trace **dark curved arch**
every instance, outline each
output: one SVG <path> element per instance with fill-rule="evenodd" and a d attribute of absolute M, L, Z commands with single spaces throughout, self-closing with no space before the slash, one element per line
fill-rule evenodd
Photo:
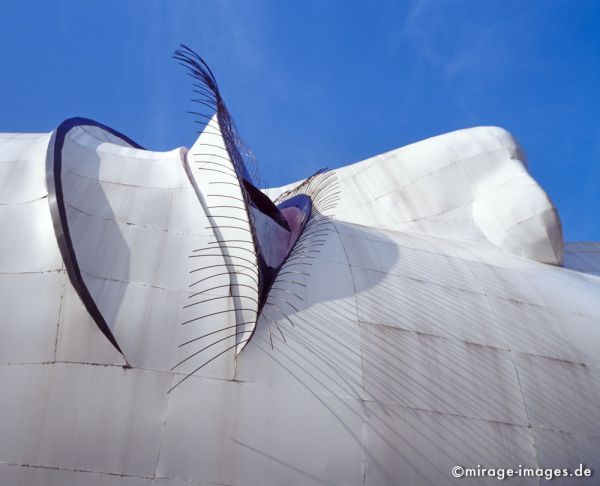
<path fill-rule="evenodd" d="M 83 279 L 72 241 L 65 206 L 62 179 L 62 151 L 67 134 L 74 128 L 82 126 L 93 126 L 101 129 L 120 139 L 131 147 L 140 149 L 144 148 L 126 136 L 107 126 L 90 119 L 78 117 L 74 117 L 66 120 L 56 129 L 49 145 L 46 160 L 46 179 L 50 211 L 57 241 L 70 281 L 83 303 L 86 309 L 97 325 L 100 330 L 114 347 L 124 356 L 124 355 L 111 330 L 95 302 Z"/>

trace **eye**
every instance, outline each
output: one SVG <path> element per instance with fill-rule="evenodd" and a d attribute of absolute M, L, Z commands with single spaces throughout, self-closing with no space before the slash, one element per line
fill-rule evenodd
<path fill-rule="evenodd" d="M 183 46 L 173 55 L 195 80 L 194 89 L 199 110 L 193 112 L 202 128 L 198 139 L 187 155 L 187 165 L 190 178 L 205 208 L 215 238 L 206 248 L 197 248 L 191 256 L 194 264 L 189 273 L 200 276 L 189 285 L 194 289 L 188 308 L 193 308 L 193 314 L 181 324 L 192 327 L 211 318 L 225 315 L 222 329 L 212 329 L 188 333 L 190 337 L 178 346 L 190 350 L 172 369 L 178 368 L 192 359 L 201 363 L 189 372 L 176 386 L 218 356 L 212 349 L 212 343 L 193 350 L 207 336 L 222 336 L 222 330 L 229 330 L 229 334 L 214 342 L 235 338 L 235 343 L 226 348 L 223 353 L 233 348 L 239 354 L 251 339 L 265 305 L 295 306 L 287 300 L 274 304 L 268 301 L 271 290 L 282 274 L 306 275 L 313 258 L 311 246 L 316 233 L 324 230 L 322 210 L 335 202 L 335 178 L 330 174 L 321 171 L 294 188 L 282 194 L 274 201 L 256 186 L 256 164 L 251 151 L 243 144 L 219 90 L 215 78 L 207 64 L 189 48 Z M 206 298 L 206 291 L 216 288 L 211 284 L 226 273 L 230 276 L 229 294 L 222 297 Z M 233 300 L 233 307 L 215 311 L 214 302 L 219 298 Z M 210 263 L 217 250 L 223 257 L 223 263 Z M 206 361 L 198 360 L 198 354 L 206 355 Z M 292 279 L 292 284 L 300 284 Z"/>
<path fill-rule="evenodd" d="M 275 333 L 286 339 L 271 310 L 285 320 L 302 305 L 313 263 L 331 224 L 327 212 L 335 206 L 338 196 L 335 173 L 320 171 L 294 187 L 272 191 L 258 189 L 256 165 L 251 152 L 241 141 L 208 65 L 184 46 L 175 56 L 196 80 L 197 103 L 204 109 L 193 113 L 202 123 L 199 137 L 189 150 L 182 148 L 162 153 L 148 152 L 123 135 L 90 119 L 75 118 L 64 121 L 56 130 L 46 153 L 48 198 L 57 242 L 71 283 L 93 322 L 125 360 L 126 365 L 175 370 L 184 377 L 177 385 L 208 364 L 222 357 L 214 366 L 219 377 L 233 377 L 236 358 L 251 339 L 259 324 L 271 339 Z M 174 347 L 165 347 L 166 336 L 173 336 Z M 148 343 L 156 346 L 148 353 Z M 203 371 L 212 376 L 212 368 Z"/>

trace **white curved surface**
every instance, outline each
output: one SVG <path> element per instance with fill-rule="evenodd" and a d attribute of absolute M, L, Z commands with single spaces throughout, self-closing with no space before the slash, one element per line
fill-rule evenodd
<path fill-rule="evenodd" d="M 221 301 L 221 308 L 214 312 L 225 312 L 233 310 L 223 323 L 225 327 L 235 325 L 235 332 L 231 332 L 237 354 L 244 348 L 256 326 L 258 311 L 258 265 L 249 217 L 233 163 L 227 151 L 216 114 L 209 122 L 188 153 L 189 172 L 211 226 L 215 227 L 215 238 L 203 247 L 216 249 L 197 252 L 194 256 L 197 270 L 193 277 L 194 282 L 202 280 L 209 289 L 217 284 L 212 274 L 228 272 L 230 298 L 227 302 Z M 211 267 L 216 263 L 211 261 L 212 252 L 222 255 L 222 267 Z M 204 249 L 201 245 L 197 249 Z"/>
<path fill-rule="evenodd" d="M 132 369 L 123 369 L 124 361 L 92 321 L 67 277 L 53 231 L 43 182 L 48 135 L 0 135 L 0 161 L 15 168 L 0 170 L 0 188 L 17 179 L 27 186 L 8 194 L 0 210 L 0 310 L 0 384 L 0 483 L 14 485 L 255 485 L 304 484 L 327 485 L 450 484 L 452 465 L 496 467 L 575 467 L 582 462 L 597 472 L 587 484 L 595 484 L 600 470 L 600 286 L 595 256 L 598 244 L 566 244 L 565 268 L 557 265 L 562 256 L 562 238 L 556 210 L 525 170 L 522 154 L 507 132 L 488 127 L 453 132 L 337 170 L 341 198 L 308 274 L 280 281 L 270 296 L 282 304 L 266 307 L 251 341 L 239 355 L 226 353 L 167 395 L 167 391 L 205 358 L 192 358 L 187 369 L 170 370 L 188 351 L 175 347 L 199 332 L 181 324 L 196 312 L 184 307 L 189 300 L 189 255 L 211 238 L 202 199 L 208 179 L 184 167 L 179 150 L 160 154 L 124 147 L 101 130 L 75 131 L 66 150 L 65 198 L 73 206 L 72 229 L 93 294 L 106 312 Z M 208 331 L 238 324 L 222 315 L 203 324 Z M 270 345 L 268 321 L 279 325 L 285 337 L 273 331 L 274 349 Z M 514 484 L 539 484 L 523 477 Z"/>
<path fill-rule="evenodd" d="M 427 139 L 336 170 L 343 196 L 335 213 L 335 219 L 373 227 L 425 234 L 455 240 L 472 240 L 490 243 L 504 251 L 545 263 L 560 264 L 562 260 L 563 245 L 561 225 L 556 210 L 541 187 L 528 175 L 524 153 L 510 134 L 499 127 L 478 127 L 456 131 Z M 270 195 L 279 192 L 271 190 Z"/>

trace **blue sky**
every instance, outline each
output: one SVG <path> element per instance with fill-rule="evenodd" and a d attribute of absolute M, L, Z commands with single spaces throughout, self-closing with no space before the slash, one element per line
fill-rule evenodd
<path fill-rule="evenodd" d="M 196 126 L 186 111 L 192 109 L 190 81 L 170 56 L 181 41 L 198 51 L 212 66 L 241 134 L 257 155 L 263 180 L 274 186 L 306 176 L 321 167 L 338 167 L 440 133 L 476 125 L 500 125 L 513 133 L 528 152 L 530 170 L 558 207 L 567 241 L 600 240 L 600 2 L 580 0 L 500 1 L 484 0 L 346 1 L 326 0 L 187 0 L 51 0 L 0 0 L 1 91 L 0 131 L 48 131 L 72 115 L 93 118 L 124 133 L 149 149 L 162 150 L 194 143 Z"/>

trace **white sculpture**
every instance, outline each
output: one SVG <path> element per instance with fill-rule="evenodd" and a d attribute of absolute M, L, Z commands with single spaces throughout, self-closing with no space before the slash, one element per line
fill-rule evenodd
<path fill-rule="evenodd" d="M 91 120 L 72 119 L 50 134 L 0 134 L 0 384 L 0 485 L 246 485 L 315 484 L 323 485 L 442 484 L 452 482 L 451 467 L 575 467 L 581 463 L 600 472 L 600 243 L 564 244 L 557 211 L 527 171 L 523 153 L 508 132 L 495 127 L 478 127 L 442 135 L 281 188 L 265 192 L 280 205 L 276 212 L 256 194 L 238 165 L 233 125 L 220 106 L 193 147 L 161 153 L 135 148 L 129 139 Z M 215 105 L 223 103 L 210 75 L 195 65 Z M 289 200 L 300 193 L 309 196 L 313 209 L 302 206 L 306 199 Z M 182 50 L 182 61 L 200 61 Z M 269 241 L 288 243 L 271 248 Z"/>

